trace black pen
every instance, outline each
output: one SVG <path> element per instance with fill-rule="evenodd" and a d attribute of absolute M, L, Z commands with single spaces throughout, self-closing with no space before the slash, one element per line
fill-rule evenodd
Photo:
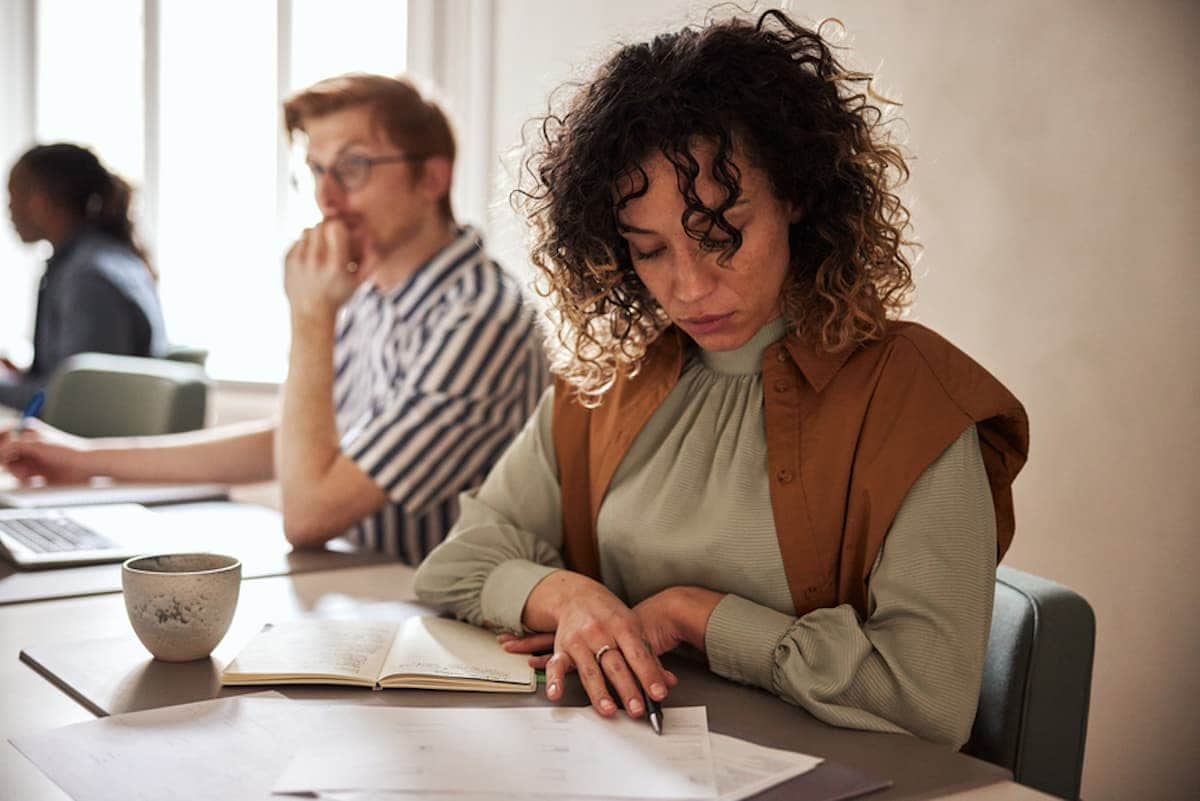
<path fill-rule="evenodd" d="M 652 728 L 657 735 L 661 736 L 664 722 L 663 713 L 660 703 L 652 698 L 647 691 L 643 688 L 643 695 L 647 710 L 648 717 Z"/>

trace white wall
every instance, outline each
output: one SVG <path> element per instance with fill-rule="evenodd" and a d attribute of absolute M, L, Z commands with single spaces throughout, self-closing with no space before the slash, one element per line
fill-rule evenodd
<path fill-rule="evenodd" d="M 1083 796 L 1090 799 L 1189 798 L 1200 783 L 1200 714 L 1200 641 L 1194 616 L 1200 608 L 1200 584 L 1196 580 L 1200 459 L 1200 361 L 1194 309 L 1200 306 L 1200 134 L 1200 69 L 1194 51 L 1200 16 L 1195 3 L 1007 0 L 1003 3 L 826 1 L 791 4 L 809 20 L 834 15 L 846 23 L 859 66 L 877 71 L 881 89 L 904 100 L 914 175 L 909 187 L 917 233 L 927 247 L 919 267 L 916 318 L 938 329 L 991 369 L 1025 402 L 1032 419 L 1031 461 L 1016 484 L 1018 529 L 1007 563 L 1068 584 L 1090 600 L 1098 616 L 1098 641 Z M 607 53 L 614 39 L 638 40 L 704 14 L 708 4 L 645 0 L 561 4 L 497 0 L 492 139 L 499 146 L 516 141 L 521 122 L 544 109 L 548 91 Z M 508 267 L 528 271 L 505 199 L 512 182 L 498 169 L 490 225 L 493 247 Z"/>

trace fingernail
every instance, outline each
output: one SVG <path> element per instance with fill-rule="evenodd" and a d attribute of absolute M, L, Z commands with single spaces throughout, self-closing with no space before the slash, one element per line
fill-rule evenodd
<path fill-rule="evenodd" d="M 600 704 L 601 710 L 606 713 L 613 713 L 616 709 L 615 704 L 609 699 L 603 699 Z"/>
<path fill-rule="evenodd" d="M 627 707 L 630 714 L 635 715 L 641 715 L 643 711 L 642 702 L 635 698 L 628 700 Z"/>
<path fill-rule="evenodd" d="M 660 700 L 666 696 L 667 692 L 666 687 L 661 683 L 655 683 L 651 685 L 650 691 L 652 695 L 656 700 Z"/>
<path fill-rule="evenodd" d="M 559 690 L 559 686 L 557 682 L 551 682 L 547 688 L 547 694 L 552 697 L 557 695 Z"/>

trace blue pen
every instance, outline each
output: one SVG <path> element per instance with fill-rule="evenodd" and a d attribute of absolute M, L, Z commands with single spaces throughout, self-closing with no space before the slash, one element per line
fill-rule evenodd
<path fill-rule="evenodd" d="M 28 420 L 36 416 L 43 406 L 45 399 L 45 392 L 39 389 L 31 398 L 23 410 L 18 421 L 13 430 L 13 434 L 19 434 L 24 431 L 28 424 Z"/>

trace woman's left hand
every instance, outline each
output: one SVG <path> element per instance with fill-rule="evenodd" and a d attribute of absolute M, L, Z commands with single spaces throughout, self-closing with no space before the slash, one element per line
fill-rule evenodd
<path fill-rule="evenodd" d="M 647 633 L 651 647 L 657 655 L 672 650 L 680 644 L 686 642 L 701 652 L 705 652 L 705 635 L 707 624 L 713 610 L 725 595 L 721 593 L 695 586 L 677 586 L 668 588 L 645 599 L 633 608 Z"/>
<path fill-rule="evenodd" d="M 649 646 L 655 655 L 663 655 L 685 641 L 703 652 L 705 631 L 712 611 L 724 596 L 717 592 L 694 586 L 679 586 L 666 589 L 644 600 L 633 608 L 634 613 L 638 616 L 646 632 Z M 498 636 L 498 640 L 509 652 L 533 654 L 528 662 L 536 669 L 544 669 L 552 654 L 555 640 L 555 633 L 533 633 L 522 637 L 506 633 Z M 667 670 L 670 686 L 675 686 L 677 678 Z"/>

